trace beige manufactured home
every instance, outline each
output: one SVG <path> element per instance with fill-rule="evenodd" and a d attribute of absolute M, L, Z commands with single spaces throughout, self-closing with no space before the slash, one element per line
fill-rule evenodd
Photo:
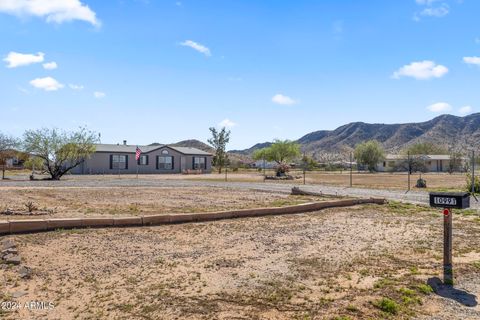
<path fill-rule="evenodd" d="M 411 157 L 422 163 L 424 167 L 426 172 L 448 172 L 450 165 L 451 159 L 450 155 L 413 155 Z M 377 164 L 377 171 L 384 172 L 403 171 L 407 171 L 407 155 L 387 155 L 384 160 Z M 463 165 L 466 160 L 462 158 L 455 171 L 461 171 Z"/>
<path fill-rule="evenodd" d="M 141 151 L 140 158 L 136 161 L 136 145 L 128 145 L 125 143 L 121 145 L 117 144 L 97 144 L 95 153 L 81 164 L 72 170 L 72 174 L 132 174 L 136 173 L 145 174 L 160 174 L 196 172 L 207 173 L 211 172 L 213 154 L 195 148 L 183 147 L 175 147 L 167 145 L 137 146 Z"/>

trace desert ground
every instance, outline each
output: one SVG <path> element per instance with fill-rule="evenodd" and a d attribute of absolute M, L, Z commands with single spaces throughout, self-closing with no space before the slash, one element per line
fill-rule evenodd
<path fill-rule="evenodd" d="M 276 193 L 260 190 L 240 190 L 227 187 L 134 187 L 66 187 L 62 188 L 54 187 L 0 187 L 0 219 L 20 219 L 37 217 L 57 218 L 62 217 L 105 216 L 119 216 L 200 212 L 220 211 L 224 210 L 267 207 L 275 207 L 304 203 L 314 200 L 318 202 L 319 198 L 291 196 L 285 193 Z M 5 214 L 8 210 L 9 214 Z"/>
<path fill-rule="evenodd" d="M 289 173 L 297 178 L 295 180 L 283 181 L 264 181 L 264 173 L 263 171 L 241 169 L 233 173 L 230 169 L 226 175 L 224 171 L 220 174 L 213 172 L 211 174 L 191 175 L 167 174 L 157 175 L 140 175 L 140 179 L 159 180 L 209 181 L 212 182 L 221 182 L 226 180 L 230 182 L 249 182 L 256 183 L 263 182 L 273 184 L 303 184 L 303 171 L 296 169 L 291 170 Z M 392 173 L 373 173 L 352 171 L 352 186 L 357 187 L 379 189 L 408 190 L 408 176 L 406 172 Z M 466 173 L 414 173 L 410 175 L 410 188 L 414 190 L 417 179 L 421 177 L 427 181 L 427 188 L 420 190 L 435 191 L 465 191 L 466 185 Z M 329 185 L 333 186 L 346 187 L 350 186 L 350 173 L 347 169 L 342 171 L 307 171 L 305 177 L 306 184 L 313 185 Z M 132 179 L 136 175 L 108 175 L 82 176 L 68 175 L 61 179 L 72 180 L 95 180 L 99 181 L 112 180 Z M 7 173 L 7 177 L 13 181 L 24 180 L 28 180 L 29 172 L 23 171 L 11 171 Z M 265 175 L 274 175 L 274 170 L 266 170 Z M 37 174 L 38 178 L 46 177 Z"/>
<path fill-rule="evenodd" d="M 352 174 L 352 186 L 380 189 L 386 188 L 391 189 L 401 189 L 406 190 L 408 187 L 408 175 L 405 173 L 376 173 L 358 172 L 354 171 Z M 462 173 L 447 174 L 449 173 L 427 173 L 421 175 L 421 177 L 427 181 L 427 190 L 464 190 L 466 183 L 466 175 Z M 350 186 L 350 171 L 334 171 L 330 172 L 320 171 L 306 171 L 306 184 L 321 184 L 337 186 Z M 229 172 L 226 178 L 230 181 L 242 181 L 259 182 L 263 181 L 263 172 L 253 171 L 241 171 L 239 172 Z M 180 179 L 225 181 L 225 174 L 212 173 L 208 175 L 188 176 L 177 176 L 172 178 Z M 298 184 L 303 184 L 303 172 L 298 170 L 292 170 L 290 174 L 298 178 L 292 182 Z M 410 188 L 415 189 L 416 180 L 420 177 L 420 173 L 415 173 L 410 176 Z M 274 171 L 267 171 L 265 175 L 273 175 Z M 277 181 L 272 183 L 279 183 Z"/>
<path fill-rule="evenodd" d="M 479 319 L 480 308 L 477 304 L 480 291 L 480 250 L 480 220 L 475 212 L 469 211 L 454 216 L 454 263 L 455 289 L 447 289 L 439 284 L 442 274 L 442 216 L 440 212 L 426 207 L 395 203 L 383 206 L 368 205 L 293 215 L 140 228 L 71 230 L 3 237 L 14 241 L 22 258 L 22 264 L 31 270 L 30 278 L 20 278 L 18 266 L 1 265 L 1 290 L 4 301 L 15 299 L 21 303 L 32 301 L 52 302 L 54 306 L 51 310 L 30 310 L 2 311 L 4 319 L 272 319 Z M 440 295 L 432 293 L 433 286 Z"/>
<path fill-rule="evenodd" d="M 454 267 L 455 285 L 451 287 L 442 285 L 442 251 L 443 219 L 440 210 L 418 205 L 390 201 L 387 205 L 368 205 L 331 209 L 302 214 L 135 228 L 63 230 L 33 234 L 2 236 L 0 241 L 12 240 L 21 258 L 21 265 L 0 263 L 0 302 L 16 301 L 23 307 L 15 310 L 1 308 L 0 318 L 11 319 L 320 319 L 335 320 L 362 319 L 480 319 L 478 297 L 480 293 L 480 216 L 477 210 L 456 211 L 454 218 Z M 27 209 L 29 202 L 35 206 L 34 217 L 68 217 L 110 215 L 143 215 L 163 213 L 198 212 L 271 206 L 281 206 L 330 199 L 322 197 L 291 196 L 286 191 L 296 182 L 217 183 L 214 175 L 190 176 L 152 176 L 135 179 L 130 176 L 68 176 L 62 181 L 29 181 L 21 176 L 0 183 L 0 212 L 7 208 L 15 214 L 0 215 L 0 219 L 32 218 Z M 48 309 L 25 308 L 25 303 L 33 301 L 42 302 L 52 307 Z"/>

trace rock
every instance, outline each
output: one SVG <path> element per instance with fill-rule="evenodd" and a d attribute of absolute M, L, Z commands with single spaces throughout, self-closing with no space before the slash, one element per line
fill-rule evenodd
<path fill-rule="evenodd" d="M 2 250 L 0 255 L 3 256 L 10 254 L 17 254 L 18 252 L 19 251 L 15 248 L 10 248 L 8 249 Z"/>
<path fill-rule="evenodd" d="M 11 240 L 10 239 L 6 239 L 1 242 L 1 251 L 6 250 L 12 248 L 16 248 L 16 244 Z"/>
<path fill-rule="evenodd" d="M 21 266 L 19 270 L 20 277 L 23 278 L 27 278 L 27 279 L 31 277 L 32 272 L 31 268 L 30 268 L 26 266 Z"/>
<path fill-rule="evenodd" d="M 24 296 L 28 294 L 28 292 L 22 291 L 15 291 L 17 292 L 13 292 L 12 295 L 13 298 L 18 298 Z"/>
<path fill-rule="evenodd" d="M 4 257 L 3 258 L 5 262 L 10 264 L 19 265 L 21 262 L 21 257 L 18 255 L 13 254 L 9 254 Z"/>
<path fill-rule="evenodd" d="M 0 212 L 0 214 L 7 215 L 12 215 L 15 213 L 10 209 L 8 208 L 4 210 L 5 211 Z"/>

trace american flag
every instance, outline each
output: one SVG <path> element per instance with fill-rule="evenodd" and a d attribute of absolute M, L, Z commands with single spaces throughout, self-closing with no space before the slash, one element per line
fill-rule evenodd
<path fill-rule="evenodd" d="M 141 154 L 141 150 L 137 145 L 136 149 L 136 153 L 135 157 L 138 162 L 139 159 Z"/>

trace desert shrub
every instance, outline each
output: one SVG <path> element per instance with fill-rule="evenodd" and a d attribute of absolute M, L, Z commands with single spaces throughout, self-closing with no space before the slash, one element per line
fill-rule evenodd
<path fill-rule="evenodd" d="M 419 188 L 425 188 L 427 187 L 426 180 L 421 178 L 419 178 L 416 183 L 416 187 Z"/>
<path fill-rule="evenodd" d="M 467 174 L 466 177 L 466 189 L 467 191 L 471 191 L 472 189 L 472 178 L 471 174 Z M 480 180 L 478 176 L 475 176 L 474 181 L 474 192 L 476 193 L 480 192 Z"/>
<path fill-rule="evenodd" d="M 433 292 L 433 290 L 431 286 L 426 284 L 422 284 L 418 285 L 418 290 L 422 293 L 426 295 L 427 295 Z"/>
<path fill-rule="evenodd" d="M 376 305 L 379 309 L 387 313 L 393 314 L 397 314 L 399 310 L 399 306 L 396 302 L 391 299 L 387 298 L 383 298 L 377 302 Z"/>

